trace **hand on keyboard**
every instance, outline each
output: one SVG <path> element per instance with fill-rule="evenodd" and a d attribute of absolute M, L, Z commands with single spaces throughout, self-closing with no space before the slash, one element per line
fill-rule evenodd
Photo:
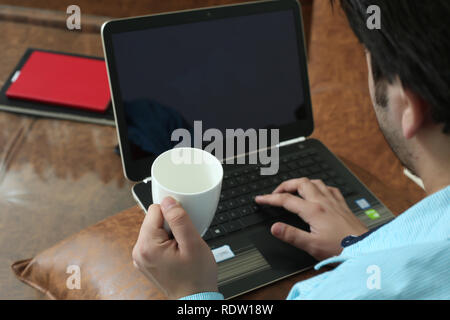
<path fill-rule="evenodd" d="M 276 223 L 272 226 L 271 231 L 274 236 L 307 252 L 319 261 L 340 254 L 342 250 L 341 243 L 342 239 L 350 235 L 360 236 L 369 230 L 364 226 L 348 207 L 339 189 L 327 186 L 320 180 L 311 180 L 307 178 L 295 179 L 284 182 L 276 188 L 272 194 L 256 197 L 255 201 L 259 204 L 283 207 L 287 210 L 297 215 L 310 225 L 310 232 L 306 232 L 283 223 Z M 301 197 L 295 195 L 292 193 L 298 193 Z"/>

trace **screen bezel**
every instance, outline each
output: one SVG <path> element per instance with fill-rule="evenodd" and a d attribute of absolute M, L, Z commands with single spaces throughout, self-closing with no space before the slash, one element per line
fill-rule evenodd
<path fill-rule="evenodd" d="M 108 21 L 102 27 L 101 31 L 105 56 L 110 84 L 113 109 L 115 118 L 124 173 L 129 180 L 137 182 L 148 178 L 150 174 L 150 169 L 155 157 L 150 157 L 134 160 L 131 154 L 124 108 L 117 71 L 112 40 L 114 34 L 143 30 L 154 28 L 177 25 L 256 14 L 261 13 L 292 10 L 294 15 L 299 53 L 299 65 L 301 70 L 304 98 L 305 118 L 298 120 L 280 127 L 280 141 L 285 141 L 301 137 L 307 137 L 312 134 L 314 127 L 307 65 L 307 61 L 301 10 L 301 6 L 297 0 L 255 2 L 241 4 L 191 10 Z"/>

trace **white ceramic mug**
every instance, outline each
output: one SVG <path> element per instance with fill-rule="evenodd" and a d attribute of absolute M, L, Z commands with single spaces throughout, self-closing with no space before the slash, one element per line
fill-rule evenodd
<path fill-rule="evenodd" d="M 160 204 L 165 197 L 170 196 L 179 202 L 189 215 L 194 225 L 202 237 L 205 234 L 212 222 L 219 202 L 223 177 L 223 168 L 221 162 L 211 154 L 201 149 L 189 148 L 175 148 L 163 153 L 154 161 L 151 169 L 152 191 L 153 203 Z M 169 232 L 171 231 L 165 221 L 164 227 Z"/>

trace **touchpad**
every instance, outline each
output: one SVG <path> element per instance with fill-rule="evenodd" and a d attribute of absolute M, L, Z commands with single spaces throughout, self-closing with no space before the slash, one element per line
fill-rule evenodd
<path fill-rule="evenodd" d="M 262 232 L 254 234 L 250 238 L 255 246 L 261 253 L 269 263 L 274 270 L 282 270 L 286 272 L 293 272 L 302 268 L 309 267 L 315 263 L 315 259 L 305 252 L 276 238 L 268 232 Z"/>

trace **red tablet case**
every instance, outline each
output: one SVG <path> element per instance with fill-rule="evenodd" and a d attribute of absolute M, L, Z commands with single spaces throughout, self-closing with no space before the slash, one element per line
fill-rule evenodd
<path fill-rule="evenodd" d="M 73 56 L 39 51 L 34 51 L 21 69 L 18 77 L 10 86 L 5 95 L 11 99 L 20 99 L 33 101 L 66 107 L 76 108 L 98 112 L 105 112 L 109 105 L 110 101 L 110 93 L 105 62 L 101 60 Z"/>

